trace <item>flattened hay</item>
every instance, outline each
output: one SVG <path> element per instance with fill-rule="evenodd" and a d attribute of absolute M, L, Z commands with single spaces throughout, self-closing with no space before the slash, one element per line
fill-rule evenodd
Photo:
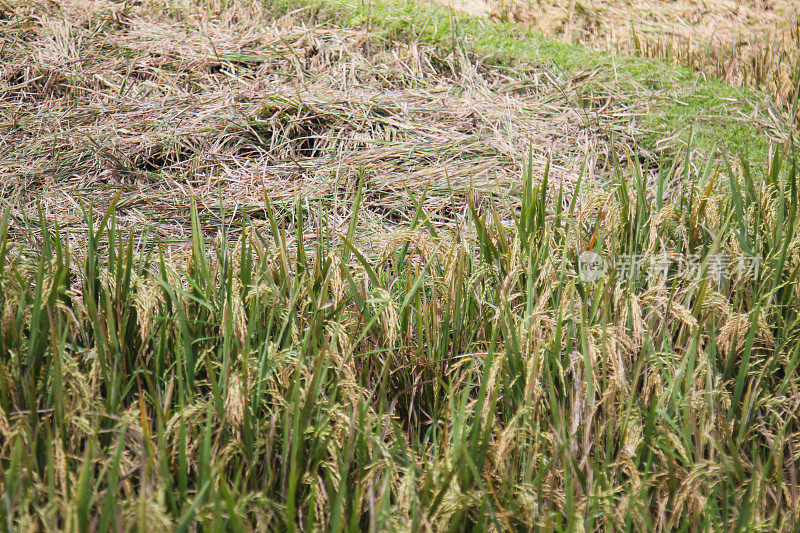
<path fill-rule="evenodd" d="M 172 2 L 166 9 L 151 1 L 135 5 L 90 1 L 7 5 L 1 33 L 6 54 L 0 78 L 0 176 L 5 200 L 15 204 L 15 219 L 35 218 L 39 210 L 62 226 L 79 229 L 84 219 L 82 206 L 92 204 L 101 212 L 117 194 L 117 219 L 129 227 L 151 227 L 163 239 L 185 236 L 190 199 L 195 198 L 207 223 L 214 225 L 222 202 L 230 213 L 261 211 L 266 197 L 272 201 L 328 199 L 352 192 L 360 175 L 364 177 L 375 230 L 412 216 L 409 194 L 419 195 L 428 187 L 427 207 L 433 214 L 451 205 L 448 196 L 465 196 L 466 192 L 505 197 L 518 188 L 524 157 L 531 153 L 538 174 L 550 160 L 552 178 L 569 190 L 589 156 L 604 152 L 609 128 L 620 121 L 608 107 L 603 126 L 600 114 L 590 119 L 572 103 L 571 90 L 544 68 L 512 73 L 465 53 L 443 52 L 421 42 L 398 42 L 370 36 L 366 31 L 294 22 L 292 15 L 275 20 L 256 2 L 245 2 L 217 13 L 187 2 Z M 630 135 L 620 128 L 622 142 Z"/>

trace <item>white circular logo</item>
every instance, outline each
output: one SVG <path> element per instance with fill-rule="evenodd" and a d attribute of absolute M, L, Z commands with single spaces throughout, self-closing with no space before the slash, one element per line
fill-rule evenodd
<path fill-rule="evenodd" d="M 591 282 L 596 281 L 602 277 L 606 272 L 606 261 L 598 254 L 591 251 L 584 251 L 579 255 L 578 262 L 578 271 L 581 281 L 586 282 Z"/>

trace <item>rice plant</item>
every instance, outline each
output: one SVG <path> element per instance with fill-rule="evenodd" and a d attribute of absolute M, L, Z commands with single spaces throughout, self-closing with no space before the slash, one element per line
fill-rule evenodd
<path fill-rule="evenodd" d="M 193 206 L 191 253 L 170 256 L 166 247 L 117 228 L 113 208 L 102 214 L 87 207 L 87 249 L 75 250 L 66 231 L 43 224 L 28 236 L 12 234 L 10 212 L 3 217 L 1 242 L 2 348 L 0 391 L 3 522 L 8 529 L 234 529 L 238 530 L 479 529 L 725 528 L 790 529 L 797 519 L 795 449 L 800 432 L 794 414 L 798 384 L 797 199 L 795 159 L 776 152 L 762 173 L 686 163 L 659 174 L 654 188 L 635 165 L 621 171 L 604 196 L 568 198 L 544 176 L 525 171 L 520 206 L 509 222 L 497 208 L 470 203 L 455 232 L 438 232 L 418 197 L 412 222 L 382 253 L 359 246 L 358 221 L 366 187 L 363 183 L 350 200 L 353 213 L 346 232 L 338 231 L 326 204 L 264 204 L 265 221 L 227 217 L 216 239 L 208 240 Z M 692 277 L 672 268 L 630 275 L 615 258 L 638 256 L 644 265 L 664 256 L 697 258 Z M 610 265 L 603 277 L 583 281 L 578 255 L 593 250 Z M 757 269 L 714 268 L 721 257 L 759 257 Z M 233 223 L 243 225 L 236 240 L 226 234 Z"/>

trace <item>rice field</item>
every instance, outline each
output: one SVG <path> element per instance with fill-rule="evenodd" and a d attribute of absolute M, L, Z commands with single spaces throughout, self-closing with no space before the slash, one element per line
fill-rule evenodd
<path fill-rule="evenodd" d="M 521 22 L 487 20 L 408 1 L 366 4 L 177 0 L 0 0 L 0 523 L 3 531 L 261 531 L 796 530 L 800 515 L 800 341 L 800 223 L 794 122 L 778 93 L 760 85 L 719 80 L 661 59 L 611 54 L 532 33 Z"/>

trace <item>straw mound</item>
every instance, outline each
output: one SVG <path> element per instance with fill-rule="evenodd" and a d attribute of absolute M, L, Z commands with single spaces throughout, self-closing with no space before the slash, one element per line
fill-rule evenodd
<path fill-rule="evenodd" d="M 119 220 L 129 227 L 154 226 L 160 239 L 185 235 L 189 200 L 196 197 L 207 222 L 213 224 L 222 200 L 228 210 L 263 210 L 265 193 L 274 201 L 351 195 L 360 172 L 366 179 L 368 223 L 384 225 L 405 220 L 413 211 L 408 192 L 418 196 L 429 186 L 428 207 L 433 214 L 451 208 L 450 196 L 466 198 L 467 191 L 504 196 L 521 181 L 523 157 L 532 149 L 535 170 L 540 173 L 552 153 L 551 177 L 568 189 L 589 150 L 595 150 L 614 120 L 614 106 L 607 106 L 608 125 L 589 120 L 574 110 L 568 99 L 572 90 L 542 69 L 510 73 L 462 53 L 445 53 L 424 45 L 390 41 L 359 31 L 326 26 L 308 27 L 287 17 L 272 20 L 258 2 L 242 2 L 218 11 L 184 2 L 123 4 L 97 0 L 31 4 L 22 0 L 4 4 L 0 30 L 3 59 L 0 74 L 0 178 L 4 198 L 14 204 L 16 221 L 35 215 L 40 201 L 46 215 L 76 229 L 82 224 L 81 201 L 102 209 L 119 192 Z"/>

